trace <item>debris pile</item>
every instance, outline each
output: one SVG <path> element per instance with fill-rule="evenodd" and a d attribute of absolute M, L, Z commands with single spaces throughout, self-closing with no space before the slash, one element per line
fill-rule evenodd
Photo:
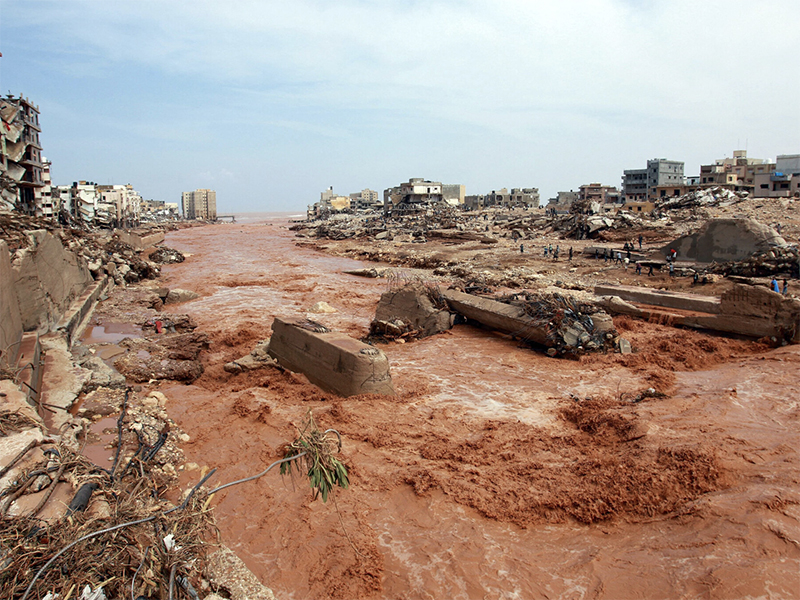
<path fill-rule="evenodd" d="M 707 271 L 725 276 L 762 277 L 780 276 L 796 278 L 800 277 L 800 250 L 795 246 L 786 246 L 784 247 L 775 247 L 766 252 L 755 253 L 748 258 L 743 260 L 720 263 L 713 263 L 707 267 Z"/>
<path fill-rule="evenodd" d="M 31 439 L 13 459 L 3 461 L 4 484 L 0 533 L 0 597 L 9 598 L 68 597 L 78 589 L 77 598 L 87 585 L 94 598 L 119 598 L 131 595 L 157 596 L 170 588 L 170 580 L 186 591 L 210 587 L 202 579 L 207 553 L 213 547 L 217 532 L 210 512 L 205 509 L 205 493 L 190 494 L 177 508 L 162 498 L 165 491 L 177 483 L 176 465 L 183 460 L 178 444 L 185 436 L 163 413 L 163 403 L 156 392 L 139 399 L 134 391 L 100 389 L 81 411 L 87 425 L 97 415 L 119 414 L 114 431 L 116 437 L 113 461 L 108 467 L 97 465 L 60 442 L 58 437 L 43 437 L 43 424 L 29 423 L 4 429 L 4 441 L 20 447 L 23 436 Z"/>
<path fill-rule="evenodd" d="M 733 204 L 749 198 L 749 192 L 736 192 L 720 187 L 714 187 L 693 191 L 678 197 L 672 197 L 664 199 L 659 199 L 656 203 L 656 211 L 689 208 L 719 206 Z"/>
<path fill-rule="evenodd" d="M 180 263 L 185 260 L 185 256 L 180 251 L 164 246 L 158 246 L 155 251 L 151 252 L 149 257 L 151 261 L 161 264 L 171 264 Z"/>
<path fill-rule="evenodd" d="M 533 293 L 527 291 L 495 298 L 500 302 L 521 307 L 537 326 L 545 331 L 548 349 L 547 354 L 551 356 L 564 355 L 574 356 L 590 352 L 608 351 L 617 348 L 623 351 L 627 347 L 616 331 L 610 316 L 603 310 L 593 305 L 582 302 L 573 297 L 556 293 Z"/>
<path fill-rule="evenodd" d="M 199 353 L 210 345 L 207 333 L 194 331 L 196 326 L 188 315 L 174 315 L 162 314 L 156 319 L 149 319 L 141 325 L 144 338 L 125 338 L 118 344 L 129 351 L 116 360 L 114 365 L 117 370 L 130 380 L 136 382 L 144 382 L 154 379 L 170 380 L 192 382 L 202 375 L 204 368 L 199 358 Z"/>
<path fill-rule="evenodd" d="M 96 280 L 107 274 L 120 286 L 146 279 L 152 279 L 159 276 L 160 270 L 157 264 L 143 258 L 130 246 L 122 242 L 115 236 L 73 228 L 62 228 L 51 220 L 14 213 L 0 213 L 0 238 L 5 240 L 12 254 L 12 263 L 16 253 L 31 247 L 35 243 L 28 232 L 39 230 L 46 230 L 59 239 L 64 248 L 75 254 L 79 261 L 86 265 Z M 177 251 L 166 249 L 173 254 Z"/>

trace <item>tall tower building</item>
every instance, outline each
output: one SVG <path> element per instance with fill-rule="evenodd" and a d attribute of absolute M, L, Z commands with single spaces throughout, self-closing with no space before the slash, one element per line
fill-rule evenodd
<path fill-rule="evenodd" d="M 198 189 L 192 192 L 182 192 L 182 206 L 184 218 L 192 220 L 196 219 L 215 220 L 217 216 L 216 201 L 216 191 L 207 189 Z"/>

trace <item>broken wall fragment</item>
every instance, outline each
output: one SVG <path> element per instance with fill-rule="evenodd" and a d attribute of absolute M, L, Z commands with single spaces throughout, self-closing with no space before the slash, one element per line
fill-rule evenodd
<path fill-rule="evenodd" d="M 378 349 L 341 333 L 329 331 L 322 327 L 315 327 L 307 322 L 285 320 L 275 317 L 272 327 L 273 334 L 268 347 L 269 355 L 276 359 L 281 366 L 292 371 L 302 373 L 314 384 L 325 390 L 345 397 L 367 393 L 390 395 L 395 395 L 387 356 Z"/>

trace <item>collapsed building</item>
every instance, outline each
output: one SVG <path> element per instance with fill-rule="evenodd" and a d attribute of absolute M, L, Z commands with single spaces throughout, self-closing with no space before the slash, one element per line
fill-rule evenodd
<path fill-rule="evenodd" d="M 0 208 L 7 210 L 17 210 L 25 214 L 36 215 L 37 199 L 41 199 L 41 190 L 45 184 L 43 177 L 44 165 L 39 137 L 41 130 L 39 124 L 39 109 L 28 98 L 9 95 L 5 98 L 0 98 L 0 117 L 2 121 L 0 128 Z"/>

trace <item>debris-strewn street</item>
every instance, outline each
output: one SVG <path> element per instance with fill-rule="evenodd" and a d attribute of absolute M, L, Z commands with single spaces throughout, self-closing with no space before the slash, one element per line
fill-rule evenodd
<path fill-rule="evenodd" d="M 85 580 L 92 589 L 113 577 L 104 589 L 159 593 L 178 580 L 205 597 L 213 592 L 239 597 L 272 597 L 245 569 L 280 596 L 369 598 L 452 595 L 455 588 L 498 598 L 511 588 L 523 596 L 569 596 L 576 586 L 597 597 L 708 595 L 714 599 L 794 590 L 797 558 L 797 445 L 798 320 L 794 202 L 764 201 L 762 216 L 780 212 L 782 235 L 753 217 L 752 202 L 735 195 L 711 194 L 659 207 L 654 215 L 595 219 L 589 206 L 559 217 L 530 210 L 407 215 L 397 220 L 347 214 L 320 222 L 231 224 L 174 230 L 155 248 L 137 249 L 127 243 L 164 237 L 141 234 L 113 237 L 52 229 L 50 234 L 76 255 L 71 268 L 103 291 L 85 327 L 43 334 L 45 376 L 32 406 L 17 381 L 36 382 L 17 366 L 4 367 L 4 400 L 18 403 L 3 413 L 4 466 L 32 439 L 31 454 L 4 477 L 5 546 L 17 579 L 1 580 L 16 597 L 36 577 L 40 589 L 61 589 Z M 306 479 L 246 479 L 285 457 L 287 446 L 314 420 L 340 455 L 350 486 L 329 491 L 334 503 L 314 503 Z M 35 222 L 6 222 L 14 268 L 35 263 L 47 238 L 24 233 Z M 88 534 L 72 558 L 76 571 L 45 565 L 59 549 Z M 86 515 L 64 520 L 67 504 L 86 490 Z M 102 548 L 116 559 L 84 564 L 84 556 Z M 50 536 L 24 542 L 42 518 Z M 243 559 L 232 577 L 218 566 L 238 561 L 225 544 Z M 246 482 L 208 496 L 218 484 L 242 479 Z M 738 236 L 735 252 L 717 241 L 721 236 Z M 33 277 L 30 289 L 49 289 L 50 279 Z M 100 525 L 125 527 L 125 534 L 108 536 Z M 216 478 L 182 499 L 206 474 Z M 17 559 L 24 543 L 35 544 L 35 553 Z M 771 291 L 779 278 L 787 293 Z"/>

